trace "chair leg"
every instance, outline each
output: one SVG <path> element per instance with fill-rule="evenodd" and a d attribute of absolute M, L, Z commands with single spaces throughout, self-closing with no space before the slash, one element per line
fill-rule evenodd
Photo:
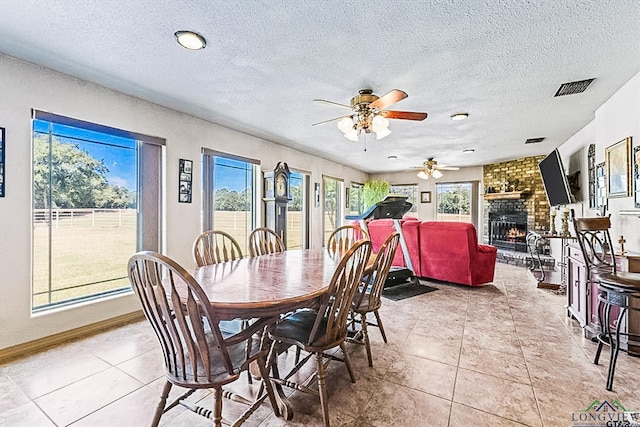
<path fill-rule="evenodd" d="M 330 425 L 329 421 L 328 402 L 328 396 L 326 386 L 326 376 L 324 368 L 322 352 L 317 352 L 316 355 L 318 390 L 319 390 L 320 400 L 323 416 L 324 426 L 329 427 Z"/>
<path fill-rule="evenodd" d="M 152 427 L 157 427 L 159 423 L 160 419 L 163 414 L 167 399 L 170 391 L 173 385 L 168 381 L 166 381 L 162 391 L 161 397 L 154 415 L 152 422 Z"/>
<path fill-rule="evenodd" d="M 375 310 L 374 313 L 376 318 L 377 324 L 378 327 L 382 336 L 384 343 L 385 343 L 389 342 L 387 340 L 386 334 L 384 330 L 383 324 L 380 316 L 378 310 Z"/>
<path fill-rule="evenodd" d="M 352 383 L 356 382 L 355 376 L 353 371 L 351 363 L 350 358 L 347 352 L 346 347 L 344 342 L 340 343 L 340 347 L 343 353 L 345 363 Z"/>
<path fill-rule="evenodd" d="M 222 423 L 222 391 L 221 387 L 219 387 L 214 389 L 213 417 L 213 424 L 217 427 L 221 427 Z"/>
<path fill-rule="evenodd" d="M 599 360 L 603 346 L 604 345 L 602 341 L 599 341 L 596 353 L 594 358 L 594 362 L 593 363 L 597 365 L 598 363 L 599 365 Z"/>
<path fill-rule="evenodd" d="M 369 367 L 373 367 L 371 350 L 367 324 L 366 313 L 361 313 L 362 331 L 363 336 L 363 340 L 365 345 L 368 361 Z"/>

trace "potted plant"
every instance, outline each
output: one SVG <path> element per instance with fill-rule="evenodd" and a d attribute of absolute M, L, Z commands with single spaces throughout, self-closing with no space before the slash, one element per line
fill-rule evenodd
<path fill-rule="evenodd" d="M 384 199 L 389 193 L 390 184 L 387 181 L 381 180 L 372 179 L 366 182 L 365 181 L 362 192 L 365 209 Z"/>

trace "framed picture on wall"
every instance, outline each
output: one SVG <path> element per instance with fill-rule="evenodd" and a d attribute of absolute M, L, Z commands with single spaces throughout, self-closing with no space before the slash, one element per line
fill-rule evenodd
<path fill-rule="evenodd" d="M 431 191 L 424 191 L 420 193 L 420 199 L 421 203 L 431 203 Z"/>
<path fill-rule="evenodd" d="M 607 179 L 607 196 L 611 198 L 631 196 L 631 136 L 624 139 L 606 148 L 605 151 L 606 175 Z"/>
<path fill-rule="evenodd" d="M 634 204 L 635 208 L 640 208 L 640 146 L 634 148 L 633 154 L 634 160 Z"/>
<path fill-rule="evenodd" d="M 0 197 L 5 197 L 5 128 L 0 127 Z"/>
<path fill-rule="evenodd" d="M 181 203 L 191 203 L 192 199 L 192 160 L 179 159 L 179 196 L 178 201 Z"/>

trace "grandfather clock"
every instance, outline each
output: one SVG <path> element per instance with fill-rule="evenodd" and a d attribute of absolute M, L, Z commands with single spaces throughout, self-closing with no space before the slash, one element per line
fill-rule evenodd
<path fill-rule="evenodd" d="M 263 200 L 265 204 L 265 225 L 274 230 L 286 243 L 287 205 L 291 199 L 290 186 L 290 171 L 286 162 L 278 162 L 274 171 L 264 172 L 264 186 L 265 196 Z"/>

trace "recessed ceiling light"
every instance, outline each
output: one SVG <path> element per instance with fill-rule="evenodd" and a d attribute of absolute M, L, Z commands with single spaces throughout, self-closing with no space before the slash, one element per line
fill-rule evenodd
<path fill-rule="evenodd" d="M 390 160 L 396 160 L 398 157 L 395 155 L 389 155 L 388 158 Z"/>
<path fill-rule="evenodd" d="M 202 49 L 206 47 L 206 42 L 205 38 L 201 35 L 193 31 L 178 31 L 174 34 L 178 43 L 183 47 L 187 49 L 193 50 L 197 50 Z"/>
<path fill-rule="evenodd" d="M 474 153 L 475 151 L 475 149 L 474 149 L 468 148 L 470 149 L 465 149 L 464 148 L 463 153 L 469 154 L 470 153 Z"/>
<path fill-rule="evenodd" d="M 451 115 L 451 119 L 457 121 L 466 119 L 470 115 L 467 113 L 456 113 Z"/>

